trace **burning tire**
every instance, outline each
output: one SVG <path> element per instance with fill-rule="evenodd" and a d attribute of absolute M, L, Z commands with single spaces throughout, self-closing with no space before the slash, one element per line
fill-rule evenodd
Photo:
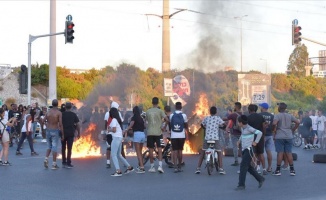
<path fill-rule="evenodd" d="M 325 153 L 323 154 L 314 154 L 313 157 L 313 162 L 316 163 L 326 163 L 326 154 Z"/>

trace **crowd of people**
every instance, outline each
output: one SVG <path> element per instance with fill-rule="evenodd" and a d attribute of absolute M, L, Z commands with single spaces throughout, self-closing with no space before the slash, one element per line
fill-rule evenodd
<path fill-rule="evenodd" d="M 33 139 L 37 127 L 37 123 L 41 124 L 42 137 L 48 144 L 43 167 L 49 168 L 49 157 L 52 151 L 52 169 L 58 169 L 57 160 L 58 143 L 61 139 L 62 151 L 62 167 L 73 168 L 71 160 L 72 148 L 75 137 L 79 138 L 83 126 L 88 126 L 88 123 L 93 122 L 98 124 L 97 132 L 104 128 L 106 134 L 107 152 L 106 168 L 111 168 L 111 160 L 115 169 L 113 176 L 117 177 L 123 174 L 119 164 L 120 160 L 126 168 L 125 175 L 135 170 L 126 159 L 123 148 L 123 139 L 131 130 L 138 162 L 136 173 L 146 173 L 142 156 L 142 149 L 145 144 L 149 148 L 150 166 L 147 172 L 154 173 L 164 173 L 162 162 L 162 144 L 169 136 L 172 146 L 172 161 L 175 174 L 182 172 L 183 160 L 182 151 L 189 132 L 187 115 L 182 112 L 182 102 L 176 102 L 173 113 L 170 106 L 165 106 L 163 110 L 158 107 L 159 99 L 155 96 L 152 100 L 152 107 L 144 113 L 137 105 L 132 109 L 133 113 L 126 126 L 122 126 L 124 119 L 119 111 L 119 104 L 110 98 L 110 109 L 105 112 L 99 113 L 99 108 L 95 108 L 94 112 L 86 107 L 82 108 L 82 116 L 76 113 L 76 108 L 72 103 L 68 102 L 58 107 L 58 101 L 53 99 L 51 108 L 44 107 L 40 108 L 37 103 L 27 106 L 11 104 L 10 111 L 5 104 L 0 110 L 0 128 L 2 147 L 0 154 L 0 164 L 9 166 L 8 156 L 9 148 L 13 141 L 11 135 L 17 132 L 20 138 L 16 151 L 17 156 L 22 155 L 21 148 L 25 139 L 27 139 L 32 156 L 40 155 L 33 148 Z M 223 156 L 222 152 L 225 147 L 224 136 L 228 135 L 233 148 L 234 162 L 231 166 L 239 166 L 239 181 L 236 190 L 244 190 L 247 171 L 258 181 L 258 188 L 262 187 L 265 180 L 264 175 L 270 174 L 280 176 L 282 170 L 288 169 L 292 177 L 296 175 L 293 162 L 292 151 L 292 145 L 293 133 L 298 129 L 299 134 L 304 138 L 305 150 L 312 149 L 326 149 L 325 134 L 326 118 L 321 111 L 304 111 L 298 111 L 298 119 L 287 112 L 287 105 L 283 103 L 278 103 L 278 114 L 269 113 L 269 103 L 262 103 L 258 105 L 250 104 L 244 112 L 240 102 L 235 102 L 233 110 L 229 108 L 227 116 L 220 117 L 215 106 L 210 107 L 210 115 L 205 117 L 201 124 L 205 131 L 203 143 L 203 148 L 200 152 L 198 163 L 195 173 L 200 174 L 205 151 L 208 147 L 207 140 L 215 140 L 215 148 L 218 154 L 218 172 L 223 175 L 227 173 L 223 167 Z M 272 152 L 274 148 L 277 153 L 276 168 L 272 171 Z M 158 151 L 158 167 L 155 167 L 153 152 L 156 147 Z M 265 160 L 265 152 L 267 157 L 267 164 Z M 241 163 L 239 158 L 241 153 Z"/>

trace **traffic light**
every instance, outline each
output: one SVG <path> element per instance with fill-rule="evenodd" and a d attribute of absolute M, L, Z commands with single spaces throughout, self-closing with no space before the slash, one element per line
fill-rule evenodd
<path fill-rule="evenodd" d="M 292 25 L 292 45 L 299 44 L 301 41 L 301 34 L 300 30 L 301 32 L 301 27 L 296 25 Z"/>
<path fill-rule="evenodd" d="M 74 32 L 73 27 L 74 29 L 74 23 L 71 21 L 66 21 L 65 24 L 65 43 L 73 43 L 74 38 L 73 34 Z"/>
<path fill-rule="evenodd" d="M 21 65 L 21 70 L 19 74 L 19 90 L 20 94 L 27 94 L 27 93 L 28 87 L 27 89 L 28 84 L 27 81 L 28 83 L 28 78 L 27 74 L 28 76 L 27 67 L 25 65 Z"/>

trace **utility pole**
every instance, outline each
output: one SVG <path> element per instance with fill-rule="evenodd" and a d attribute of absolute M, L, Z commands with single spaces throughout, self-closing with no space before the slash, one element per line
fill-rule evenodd
<path fill-rule="evenodd" d="M 240 55 L 241 59 L 240 57 L 241 73 L 243 68 L 242 67 L 242 20 L 243 18 L 249 16 L 247 15 L 243 15 L 245 16 L 238 17 L 234 17 L 235 19 L 239 19 L 240 21 L 240 44 L 241 42 L 240 47 L 240 51 L 241 57 Z"/>
<path fill-rule="evenodd" d="M 50 37 L 49 62 L 49 92 L 48 99 L 51 100 L 56 99 L 57 97 L 57 87 L 56 68 L 56 37 Z M 56 0 L 50 0 L 50 34 L 52 34 L 56 33 Z"/>

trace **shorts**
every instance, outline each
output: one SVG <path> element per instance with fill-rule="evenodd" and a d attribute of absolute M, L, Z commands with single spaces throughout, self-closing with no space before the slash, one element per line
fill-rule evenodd
<path fill-rule="evenodd" d="M 4 143 L 11 141 L 10 140 L 9 133 L 6 131 L 5 130 L 3 134 L 2 135 L 2 139 L 1 137 L 2 143 Z"/>
<path fill-rule="evenodd" d="M 267 151 L 271 151 L 275 149 L 275 145 L 274 143 L 273 136 L 266 136 L 264 137 L 265 145 L 265 150 Z"/>
<path fill-rule="evenodd" d="M 144 132 L 138 131 L 136 131 L 135 133 L 134 131 L 133 142 L 140 143 L 145 143 L 145 136 Z"/>
<path fill-rule="evenodd" d="M 276 139 L 275 142 L 275 148 L 277 153 L 283 152 L 288 153 L 292 153 L 292 151 L 293 139 Z"/>
<path fill-rule="evenodd" d="M 325 131 L 319 131 L 318 129 L 317 134 L 318 134 L 318 138 L 321 138 L 325 136 Z"/>
<path fill-rule="evenodd" d="M 185 138 L 171 138 L 171 143 L 173 151 L 176 150 L 183 150 L 184 145 L 185 141 Z"/>
<path fill-rule="evenodd" d="M 108 149 L 106 150 L 111 151 L 111 145 L 113 138 L 112 139 L 112 134 L 108 134 L 107 136 L 106 134 L 106 138 L 107 142 L 106 140 L 107 148 Z"/>
<path fill-rule="evenodd" d="M 163 142 L 163 136 L 161 135 L 157 136 L 149 135 L 151 136 L 147 136 L 147 147 L 150 148 L 154 148 L 155 146 L 155 142 L 157 146 L 158 147 L 162 147 L 162 145 L 161 145 Z"/>
<path fill-rule="evenodd" d="M 259 154 L 264 154 L 265 141 L 263 140 L 265 140 L 264 137 L 261 137 L 261 138 L 257 144 L 257 145 L 253 147 L 254 153 Z"/>
<path fill-rule="evenodd" d="M 46 133 L 46 137 L 48 148 L 49 149 L 53 151 L 53 152 L 57 152 L 59 137 L 59 130 L 57 129 L 47 129 Z"/>
<path fill-rule="evenodd" d="M 221 151 L 222 150 L 221 145 L 221 144 L 220 140 L 215 140 L 214 139 L 215 143 L 214 147 L 216 151 Z M 204 150 L 208 149 L 209 145 L 208 146 L 207 140 L 204 140 L 203 145 L 203 150 Z"/>

